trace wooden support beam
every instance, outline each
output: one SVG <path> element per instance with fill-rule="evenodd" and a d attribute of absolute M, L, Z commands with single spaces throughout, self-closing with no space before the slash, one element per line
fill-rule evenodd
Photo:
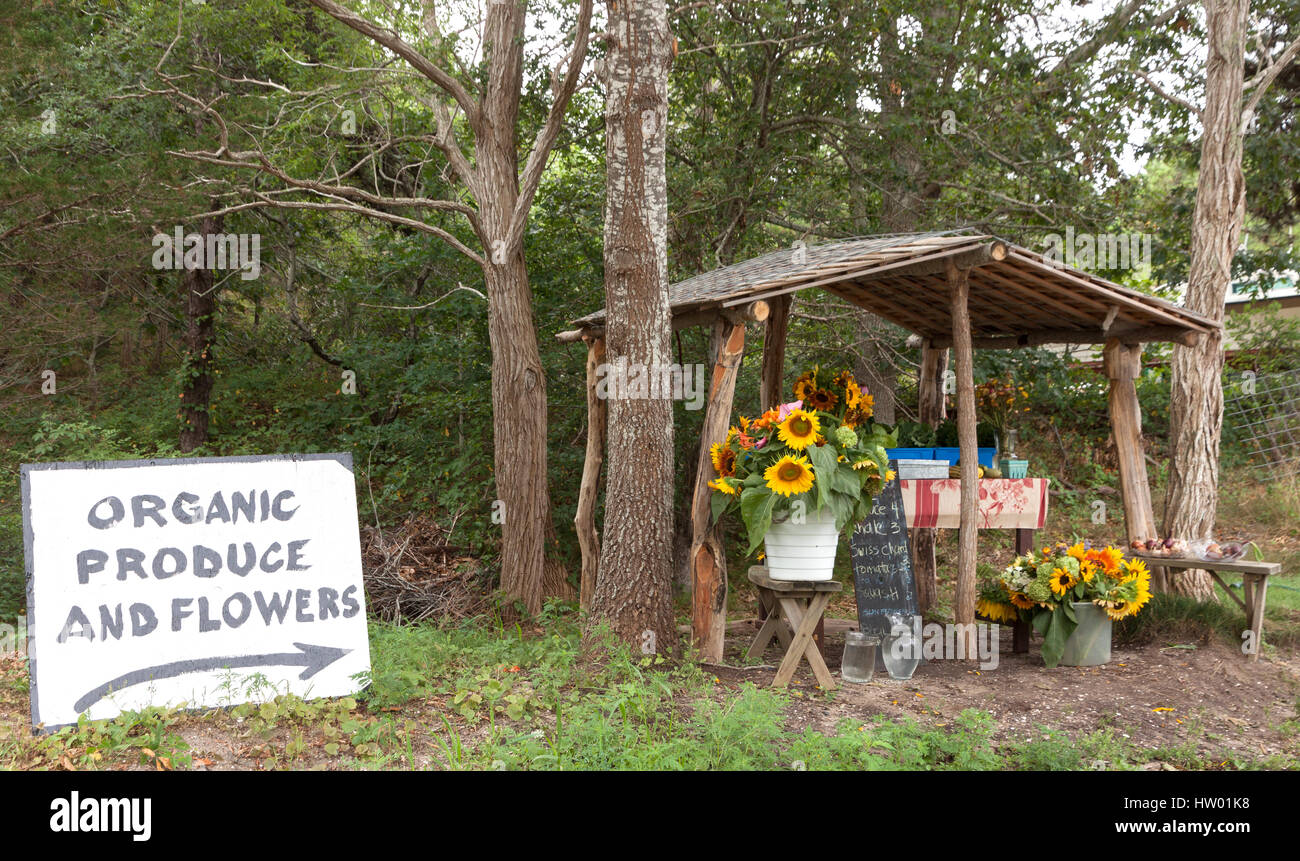
<path fill-rule="evenodd" d="M 701 661 L 716 663 L 722 661 L 726 619 L 727 582 L 725 552 L 720 537 L 711 524 L 711 490 L 707 485 L 714 476 L 709 450 L 711 444 L 725 439 L 734 400 L 735 387 L 744 350 L 745 328 L 742 324 L 719 319 L 713 330 L 711 354 L 715 356 L 711 383 L 701 430 L 701 443 L 691 507 L 692 540 L 689 558 L 692 584 L 692 641 Z"/>
<path fill-rule="evenodd" d="M 586 378 L 587 430 L 586 448 L 574 522 L 581 553 L 580 606 L 583 611 L 588 610 L 596 585 L 600 549 L 599 536 L 595 523 L 595 514 L 603 456 L 606 428 L 607 405 L 604 399 L 597 397 L 597 369 L 605 360 L 605 344 L 603 339 L 589 336 L 583 339 L 587 345 Z"/>
<path fill-rule="evenodd" d="M 792 295 L 784 295 L 773 299 L 771 303 L 771 314 L 767 317 L 761 373 L 761 409 L 765 411 L 780 404 L 784 389 L 783 381 L 784 357 Z"/>
<path fill-rule="evenodd" d="M 757 299 L 733 307 L 714 304 L 673 315 L 672 322 L 673 330 L 677 331 L 696 326 L 709 326 L 720 320 L 740 324 L 766 321 L 772 310 L 772 303 L 763 299 Z M 556 340 L 562 343 L 571 343 L 590 337 L 605 338 L 604 322 L 588 324 L 582 328 L 557 333 Z"/>
<path fill-rule="evenodd" d="M 957 416 L 961 474 L 961 501 L 959 547 L 954 600 L 954 617 L 957 624 L 971 626 L 960 630 L 964 641 L 964 655 L 975 656 L 976 641 L 974 625 L 976 596 L 978 489 L 978 461 L 973 373 L 973 354 L 968 303 L 970 284 L 968 271 L 949 264 L 947 275 L 951 293 L 951 313 L 953 324 L 953 349 L 956 368 Z"/>
<path fill-rule="evenodd" d="M 1113 339 L 1108 341 L 1103 351 L 1103 366 L 1109 382 L 1108 400 L 1112 435 L 1116 443 L 1121 493 L 1128 541 L 1157 537 L 1141 435 L 1141 413 L 1135 382 L 1141 372 L 1141 347 Z M 1152 568 L 1152 586 L 1161 591 L 1165 588 L 1165 570 Z"/>
<path fill-rule="evenodd" d="M 946 411 L 943 384 L 948 365 L 948 350 L 923 347 L 918 380 L 918 415 L 920 422 L 936 428 L 944 419 Z M 911 531 L 914 573 L 917 587 L 918 608 L 923 613 L 931 609 L 937 601 L 937 569 L 936 554 L 937 530 L 930 528 L 916 528 Z"/>
<path fill-rule="evenodd" d="M 1172 326 L 1137 326 L 1129 324 L 1112 325 L 1109 330 L 1065 328 L 1040 330 L 1012 336 L 977 336 L 972 338 L 972 348 L 987 349 L 1014 349 L 1055 344 L 1103 344 L 1113 338 L 1127 344 L 1139 344 L 1149 342 L 1170 342 L 1192 347 L 1203 337 L 1198 331 Z M 947 347 L 953 345 L 950 337 L 929 338 L 932 347 Z M 908 346 L 916 346 L 922 340 L 916 335 L 909 337 Z"/>

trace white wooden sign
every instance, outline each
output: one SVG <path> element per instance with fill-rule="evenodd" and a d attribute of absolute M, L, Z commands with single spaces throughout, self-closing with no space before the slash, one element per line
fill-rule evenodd
<path fill-rule="evenodd" d="M 370 667 L 354 480 L 349 453 L 109 462 L 25 464 L 21 468 L 27 575 L 32 722 L 50 728 L 76 722 L 81 713 L 98 720 L 151 705 L 205 707 L 264 700 L 286 692 L 308 697 L 348 695 L 359 690 Z"/>

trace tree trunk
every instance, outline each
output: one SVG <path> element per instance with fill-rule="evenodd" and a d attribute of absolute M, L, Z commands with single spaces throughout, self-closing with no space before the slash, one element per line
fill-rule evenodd
<path fill-rule="evenodd" d="M 957 635 L 964 638 L 964 646 L 958 646 L 968 659 L 975 656 L 976 637 L 973 625 L 976 602 L 978 467 L 971 325 L 969 310 L 969 270 L 959 270 L 949 261 L 947 275 L 952 299 L 953 353 L 957 382 L 957 416 L 960 450 L 961 486 L 961 507 L 958 560 L 954 593 L 953 615 L 957 624 L 969 626 Z"/>
<path fill-rule="evenodd" d="M 484 268 L 489 306 L 489 336 L 492 358 L 492 390 L 495 475 L 502 529 L 501 588 L 507 601 L 518 603 L 530 616 L 542 610 L 545 544 L 552 510 L 547 487 L 547 402 L 545 381 L 533 318 L 527 271 L 521 248 L 516 248 L 503 264 L 488 263 Z"/>
<path fill-rule="evenodd" d="M 190 452 L 207 442 L 209 435 L 209 412 L 213 378 L 215 323 L 217 303 L 217 290 L 213 273 L 208 266 L 213 262 L 205 259 L 201 267 L 185 271 L 182 281 L 186 298 L 186 329 L 179 417 L 181 421 L 179 451 Z M 206 249 L 208 235 L 222 231 L 224 216 L 202 218 L 200 232 Z"/>
<path fill-rule="evenodd" d="M 666 256 L 667 204 L 665 164 L 668 72 L 672 57 L 665 0 L 611 0 L 608 5 L 607 105 L 606 110 L 607 191 L 604 248 L 608 362 L 617 367 L 621 362 L 654 372 L 672 363 Z M 675 651 L 676 641 L 671 602 L 673 530 L 673 406 L 669 398 L 609 392 L 607 485 L 603 539 L 591 618 L 593 624 L 607 624 L 616 637 L 647 652 Z"/>
<path fill-rule="evenodd" d="M 1203 134 L 1195 210 L 1193 220 L 1186 308 L 1222 322 L 1232 261 L 1244 219 L 1245 195 L 1242 168 L 1241 109 L 1248 0 L 1206 0 L 1208 45 L 1205 102 L 1201 115 Z M 1218 466 L 1223 407 L 1221 379 L 1224 358 L 1221 338 L 1215 333 L 1203 338 L 1194 347 L 1175 346 L 1171 363 L 1170 465 L 1164 525 L 1165 534 L 1190 539 L 1210 537 L 1214 526 L 1217 506 Z M 1187 571 L 1171 578 L 1171 591 L 1204 599 L 1216 598 L 1211 580 L 1206 571 Z"/>
<path fill-rule="evenodd" d="M 922 347 L 922 356 L 918 376 L 918 421 L 936 428 L 945 418 L 945 395 L 943 389 L 943 381 L 948 365 L 948 350 Z M 918 609 L 923 613 L 934 607 L 937 599 L 937 563 L 936 556 L 937 530 L 932 528 L 915 528 L 910 533 L 913 543 L 913 564 L 918 593 Z"/>

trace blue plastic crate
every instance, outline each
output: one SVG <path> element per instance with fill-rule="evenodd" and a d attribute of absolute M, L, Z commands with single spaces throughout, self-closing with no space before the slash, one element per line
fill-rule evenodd
<path fill-rule="evenodd" d="M 950 465 L 958 465 L 960 461 L 960 449 L 956 447 L 934 448 L 934 459 L 948 461 Z M 985 468 L 992 468 L 996 449 L 992 447 L 981 447 L 977 449 L 978 463 Z"/>

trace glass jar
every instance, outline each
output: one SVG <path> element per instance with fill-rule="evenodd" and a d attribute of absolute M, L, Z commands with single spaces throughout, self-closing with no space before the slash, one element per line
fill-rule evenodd
<path fill-rule="evenodd" d="M 906 628 L 896 627 L 882 640 L 882 660 L 891 678 L 895 680 L 910 680 L 921 659 L 921 644 L 917 642 L 912 631 Z"/>
<path fill-rule="evenodd" d="M 846 632 L 845 643 L 841 665 L 841 678 L 847 682 L 863 684 L 872 682 L 876 661 L 876 657 L 880 641 L 879 637 L 860 632 Z"/>

